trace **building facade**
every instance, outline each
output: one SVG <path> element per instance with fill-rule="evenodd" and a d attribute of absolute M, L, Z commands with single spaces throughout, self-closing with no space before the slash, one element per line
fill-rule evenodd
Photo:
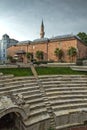
<path fill-rule="evenodd" d="M 43 58 L 40 60 L 46 61 L 50 61 L 59 62 L 59 60 L 58 56 L 55 55 L 55 51 L 57 48 L 62 50 L 63 54 L 62 58 L 61 59 L 62 62 L 76 62 L 76 59 L 81 58 L 79 59 L 83 58 L 87 58 L 87 47 L 83 41 L 78 37 L 74 35 L 70 34 L 71 35 L 66 35 L 58 36 L 50 38 L 46 38 L 44 37 L 45 33 L 44 28 L 43 19 L 42 21 L 40 31 L 40 38 L 38 39 L 36 39 L 32 41 L 27 41 L 17 42 L 19 43 L 15 46 L 12 46 L 8 48 L 7 53 L 13 57 L 18 55 L 19 58 L 21 56 L 23 62 L 26 63 L 27 63 L 28 60 L 27 59 L 25 54 L 27 53 L 31 53 L 33 58 L 33 60 L 38 60 L 38 58 L 36 56 L 37 51 L 43 52 Z M 78 54 L 74 55 L 73 60 L 71 58 L 68 54 L 68 51 L 71 47 L 76 49 L 76 53 Z M 20 53 L 18 52 L 23 52 L 23 55 L 22 53 L 18 54 Z"/>
<path fill-rule="evenodd" d="M 71 47 L 72 47 L 76 48 L 77 52 L 77 54 L 75 57 L 74 55 L 73 62 L 77 61 L 75 60 L 81 58 L 86 58 L 87 56 L 87 47 L 77 36 L 71 35 L 66 35 L 64 36 L 60 36 L 48 39 L 49 38 L 43 38 L 32 41 L 20 42 L 22 43 L 18 42 L 20 43 L 16 45 L 18 46 L 12 46 L 8 48 L 8 55 L 11 55 L 13 58 L 17 53 L 17 52 L 21 50 L 25 52 L 25 53 L 29 53 L 28 52 L 33 54 L 33 60 L 38 60 L 36 56 L 36 52 L 38 51 L 42 51 L 43 53 L 43 59 L 41 60 L 46 61 L 51 61 L 58 62 L 59 60 L 57 56 L 56 56 L 54 52 L 55 52 L 56 48 L 58 48 L 62 50 L 63 52 L 62 62 L 71 62 L 71 59 L 67 52 L 69 51 L 67 50 Z M 23 62 L 26 63 L 27 61 L 26 56 L 27 55 L 23 56 Z"/>
<path fill-rule="evenodd" d="M 10 39 L 10 37 L 6 34 L 5 33 L 2 37 L 2 39 L 0 41 L 0 59 L 1 63 L 5 63 L 7 59 L 7 48 L 13 45 L 17 44 L 18 41 L 14 39 Z"/>

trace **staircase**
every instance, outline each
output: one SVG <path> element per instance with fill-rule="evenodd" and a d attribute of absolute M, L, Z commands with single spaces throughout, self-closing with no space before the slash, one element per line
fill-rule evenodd
<path fill-rule="evenodd" d="M 33 74 L 36 79 L 39 86 L 40 91 L 42 96 L 44 100 L 45 105 L 47 109 L 47 111 L 50 117 L 50 127 L 54 129 L 56 128 L 54 117 L 53 111 L 50 103 L 46 95 L 46 93 L 42 83 L 38 77 L 37 73 L 33 65 L 34 64 L 30 64 L 31 69 Z"/>

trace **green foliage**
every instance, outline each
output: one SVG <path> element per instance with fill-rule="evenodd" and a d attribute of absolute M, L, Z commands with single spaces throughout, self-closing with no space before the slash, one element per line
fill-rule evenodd
<path fill-rule="evenodd" d="M 72 61 L 73 62 L 73 56 L 74 58 L 77 54 L 77 49 L 74 47 L 70 47 L 67 52 L 68 55 L 70 55 L 68 56 L 72 58 L 71 62 Z"/>
<path fill-rule="evenodd" d="M 50 127 L 46 130 L 54 130 L 54 128 Z"/>
<path fill-rule="evenodd" d="M 60 61 L 63 56 L 63 52 L 62 49 L 56 48 L 54 52 L 54 53 L 59 59 Z"/>
<path fill-rule="evenodd" d="M 71 70 L 71 68 L 67 67 L 36 67 L 36 70 L 39 75 L 58 75 L 62 74 L 66 75 L 69 74 L 67 75 L 71 74 L 75 74 L 73 75 L 78 74 L 83 74 L 87 75 L 87 72 L 82 72 Z M 32 76 L 33 75 L 30 68 L 0 68 L 0 72 L 2 72 L 4 74 L 12 74 L 16 76 Z"/>
<path fill-rule="evenodd" d="M 34 61 L 33 64 L 37 64 L 38 65 L 43 64 L 47 64 L 49 62 L 47 61 Z"/>
<path fill-rule="evenodd" d="M 33 53 L 27 52 L 26 54 L 27 58 L 31 61 L 33 60 Z"/>
<path fill-rule="evenodd" d="M 7 59 L 11 61 L 13 58 L 13 57 L 9 55 L 8 54 Z"/>
<path fill-rule="evenodd" d="M 38 66 L 42 64 L 53 63 L 53 61 L 33 61 L 33 64 L 39 65 Z"/>
<path fill-rule="evenodd" d="M 86 58 L 81 58 L 77 59 L 76 64 L 77 65 L 83 65 L 83 63 L 86 59 L 87 62 L 87 58 L 85 57 Z"/>
<path fill-rule="evenodd" d="M 84 32 L 80 32 L 76 35 L 79 36 L 82 41 L 86 43 L 87 46 L 87 34 Z"/>
<path fill-rule="evenodd" d="M 74 47 L 70 47 L 68 50 L 68 55 L 71 57 L 76 56 L 77 52 L 76 48 Z"/>
<path fill-rule="evenodd" d="M 17 67 L 19 68 L 3 68 L 1 69 L 0 67 L 0 72 L 2 72 L 4 74 L 13 74 L 15 76 L 31 76 L 32 74 L 31 69 L 29 68 L 21 68 Z"/>
<path fill-rule="evenodd" d="M 68 67 L 36 67 L 36 72 L 37 70 L 38 75 L 59 75 L 64 74 L 62 75 L 73 74 L 87 74 L 87 72 L 83 72 L 75 71 Z"/>
<path fill-rule="evenodd" d="M 80 66 L 83 65 L 83 60 L 81 59 L 77 59 L 76 64 L 76 65 Z"/>
<path fill-rule="evenodd" d="M 8 55 L 7 58 L 11 63 L 16 63 L 17 60 L 12 57 L 13 56 Z"/>
<path fill-rule="evenodd" d="M 36 51 L 36 58 L 40 60 L 44 60 L 43 59 L 44 54 L 43 51 L 38 51 L 40 50 Z"/>

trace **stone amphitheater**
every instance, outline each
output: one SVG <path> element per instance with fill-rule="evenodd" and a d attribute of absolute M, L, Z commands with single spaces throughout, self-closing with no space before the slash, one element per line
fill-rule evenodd
<path fill-rule="evenodd" d="M 15 77 L 12 75 L 4 75 L 0 72 L 0 130 L 87 130 L 87 76 L 85 75 L 54 75 L 38 76 L 37 78 L 37 75 L 33 68 L 32 70 L 34 73 L 34 76 L 30 77 Z"/>

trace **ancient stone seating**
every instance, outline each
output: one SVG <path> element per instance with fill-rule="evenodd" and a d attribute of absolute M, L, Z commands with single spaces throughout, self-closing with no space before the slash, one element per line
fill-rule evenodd
<path fill-rule="evenodd" d="M 0 73 L 0 96 L 2 96 L 8 94 L 9 92 L 12 93 L 16 94 L 21 93 L 23 96 L 26 103 L 30 105 L 30 113 L 28 119 L 24 121 L 25 126 L 29 127 L 29 130 L 36 130 L 34 129 L 42 130 L 40 126 L 40 122 L 44 122 L 46 120 L 48 120 L 47 124 L 49 122 L 50 118 L 54 118 L 53 122 L 55 122 L 55 128 L 59 130 L 62 129 L 68 128 L 74 126 L 83 124 L 85 123 L 83 122 L 87 120 L 87 96 L 87 76 L 83 75 L 57 75 L 39 76 L 39 80 L 42 85 L 44 91 L 42 92 L 39 85 L 37 81 L 33 76 L 29 77 L 15 77 L 12 75 L 3 75 L 4 74 Z M 46 103 L 50 104 L 52 116 L 51 113 L 50 115 L 48 110 L 49 106 L 46 105 Z M 49 123 L 48 125 L 44 123 L 45 128 L 46 127 L 49 127 Z M 37 125 L 39 122 L 39 128 Z"/>
<path fill-rule="evenodd" d="M 53 108 L 54 115 L 56 115 L 55 121 L 56 123 L 56 129 L 60 129 L 73 126 L 76 125 L 78 125 L 84 122 L 84 120 L 87 120 L 87 118 L 84 117 L 84 113 L 81 117 L 81 114 L 85 112 L 85 111 L 87 108 L 87 76 L 71 75 L 63 75 L 57 76 L 57 75 L 55 76 L 44 76 L 40 77 L 40 79 L 42 83 L 44 88 L 45 88 L 46 94 L 51 104 L 52 110 Z M 85 113 L 86 115 L 87 117 L 87 113 Z"/>
<path fill-rule="evenodd" d="M 0 96 L 5 94 L 5 96 L 7 92 L 7 95 L 9 91 L 10 92 L 16 94 L 21 93 L 23 96 L 26 103 L 30 105 L 30 114 L 28 120 L 29 121 L 26 121 L 27 126 L 28 125 L 30 125 L 42 120 L 48 119 L 49 117 L 48 112 L 47 114 L 47 110 L 46 108 L 42 97 L 40 92 L 39 87 L 34 77 L 15 77 L 11 75 L 6 76 L 2 75 L 0 77 Z M 42 119 L 41 117 L 42 115 Z M 28 122 L 28 124 L 27 123 Z"/>

